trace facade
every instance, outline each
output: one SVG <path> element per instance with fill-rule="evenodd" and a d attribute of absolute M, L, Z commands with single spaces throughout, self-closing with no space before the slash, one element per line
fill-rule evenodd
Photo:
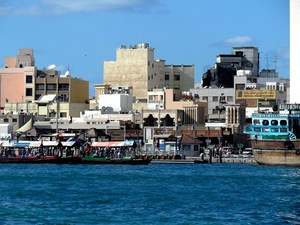
<path fill-rule="evenodd" d="M 113 86 L 132 86 L 133 90 L 133 96 L 140 102 L 146 102 L 147 96 L 148 91 L 159 86 L 164 87 L 164 74 L 165 62 L 162 60 L 154 60 L 154 48 L 150 48 L 149 44 L 143 44 L 139 44 L 135 46 L 131 46 L 127 47 L 123 46 L 117 49 L 117 54 L 116 61 L 104 61 L 104 83 Z"/>
<path fill-rule="evenodd" d="M 33 49 L 20 49 L 19 54 L 15 57 L 9 57 L 5 58 L 5 67 L 0 69 L 0 102 L 2 113 L 6 114 L 17 113 L 24 113 L 36 115 L 52 116 L 56 116 L 59 108 L 59 117 L 75 116 L 79 116 L 82 110 L 88 109 L 89 93 L 89 82 L 78 78 L 71 78 L 69 71 L 64 75 L 59 75 L 57 70 L 38 70 L 34 64 Z M 56 101 L 48 101 L 47 105 L 44 103 L 40 104 L 39 99 L 46 95 L 56 95 Z M 59 103 L 56 103 L 57 99 Z"/>
<path fill-rule="evenodd" d="M 146 103 L 147 101 L 148 91 L 152 91 L 154 89 L 168 87 L 174 89 L 185 90 L 187 91 L 194 86 L 194 65 L 165 65 L 165 60 L 156 60 L 154 57 L 154 48 L 150 48 L 149 44 L 144 43 L 133 46 L 128 46 L 130 47 L 123 46 L 117 49 L 117 56 L 116 61 L 104 61 L 104 83 L 113 86 L 132 86 L 133 92 L 133 97 L 136 98 L 136 103 Z"/>
<path fill-rule="evenodd" d="M 234 88 L 200 88 L 198 89 L 191 89 L 190 92 L 191 92 L 193 97 L 203 101 L 207 101 L 208 105 L 208 120 L 209 122 L 218 121 L 224 121 L 225 119 L 225 109 L 224 105 L 227 104 L 235 104 L 234 92 Z"/>
<path fill-rule="evenodd" d="M 183 91 L 189 91 L 189 89 L 194 87 L 194 65 L 166 65 L 165 68 L 165 83 L 164 87 L 166 87 L 170 89 L 177 89 Z"/>
<path fill-rule="evenodd" d="M 34 91 L 34 79 L 37 73 L 37 69 L 36 69 L 33 55 L 33 51 L 30 49 L 19 49 L 18 55 L 15 57 L 6 57 L 4 60 L 4 68 L 0 68 L 0 106 L 3 110 L 5 103 L 19 103 L 28 101 L 32 101 L 34 97 L 33 93 Z"/>

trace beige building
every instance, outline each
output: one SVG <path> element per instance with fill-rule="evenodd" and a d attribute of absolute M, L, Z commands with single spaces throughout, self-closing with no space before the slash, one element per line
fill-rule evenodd
<path fill-rule="evenodd" d="M 116 61 L 104 61 L 104 83 L 114 86 L 132 86 L 133 90 L 133 95 L 136 99 L 136 103 L 146 103 L 147 99 L 148 91 L 152 91 L 153 89 L 167 87 L 183 90 L 188 90 L 194 86 L 194 66 L 184 66 L 186 65 L 176 66 L 172 65 L 166 66 L 164 60 L 154 60 L 154 48 L 150 48 L 149 44 L 144 43 L 129 47 L 123 46 L 117 49 L 117 54 Z M 133 108 L 138 110 L 142 107 L 134 106 Z"/>
<path fill-rule="evenodd" d="M 165 87 L 167 87 L 171 89 L 178 89 L 184 91 L 188 91 L 192 88 L 194 87 L 194 65 L 166 65 L 165 68 Z"/>
<path fill-rule="evenodd" d="M 63 75 L 59 75 L 57 71 L 53 69 L 49 70 L 38 70 L 34 64 L 33 49 L 20 49 L 16 57 L 6 57 L 4 61 L 4 68 L 0 68 L 0 105 L 3 113 L 7 114 L 18 113 L 30 113 L 36 115 L 44 115 L 48 117 L 56 114 L 57 108 L 60 108 L 59 117 L 79 116 L 81 111 L 88 109 L 89 93 L 89 82 L 85 80 L 71 77 L 69 72 Z M 40 98 L 45 95 L 53 95 L 59 99 L 59 106 L 56 106 L 55 101 L 48 101 L 47 103 L 37 104 Z"/>

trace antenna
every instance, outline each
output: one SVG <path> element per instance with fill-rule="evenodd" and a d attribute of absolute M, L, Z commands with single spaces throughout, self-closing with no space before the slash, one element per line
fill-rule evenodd
<path fill-rule="evenodd" d="M 278 59 L 278 56 L 276 54 L 273 61 L 272 59 L 273 64 L 274 62 L 274 68 L 276 72 L 276 67 Z"/>

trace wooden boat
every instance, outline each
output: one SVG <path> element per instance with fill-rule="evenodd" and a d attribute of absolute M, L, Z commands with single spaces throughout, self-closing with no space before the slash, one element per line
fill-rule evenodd
<path fill-rule="evenodd" d="M 244 129 L 244 133 L 250 134 L 250 141 L 254 157 L 257 163 L 263 165 L 277 165 L 296 166 L 300 166 L 300 104 L 287 104 L 280 106 L 280 111 L 273 113 L 256 113 L 252 114 L 252 124 Z"/>
<path fill-rule="evenodd" d="M 67 157 L 47 156 L 39 156 L 41 157 L 35 156 L 18 156 L 14 157 L 10 156 L 11 157 L 0 157 L 0 164 L 81 164 L 82 162 L 81 158 L 79 157 Z"/>
<path fill-rule="evenodd" d="M 89 157 L 83 157 L 82 159 L 82 163 L 85 164 L 114 164 L 133 165 L 146 165 L 150 163 L 151 161 L 152 160 L 148 158 L 146 159 L 139 159 L 131 157 L 115 158 L 109 158 L 93 157 L 87 156 Z"/>
<path fill-rule="evenodd" d="M 115 141 L 113 142 L 94 142 L 89 146 L 85 146 L 84 151 L 85 155 L 82 159 L 82 164 L 117 164 L 138 165 L 146 165 L 151 162 L 151 158 L 146 156 L 141 158 L 135 156 L 135 150 L 133 142 L 123 141 Z"/>

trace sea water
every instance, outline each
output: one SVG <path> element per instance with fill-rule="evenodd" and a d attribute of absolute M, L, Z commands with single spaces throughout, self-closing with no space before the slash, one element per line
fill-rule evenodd
<path fill-rule="evenodd" d="M 244 224 L 300 224 L 300 167 L 282 167 L 262 166 L 246 164 L 152 164 L 140 166 L 124 165 L 10 165 L 0 165 L 0 224 Z"/>

